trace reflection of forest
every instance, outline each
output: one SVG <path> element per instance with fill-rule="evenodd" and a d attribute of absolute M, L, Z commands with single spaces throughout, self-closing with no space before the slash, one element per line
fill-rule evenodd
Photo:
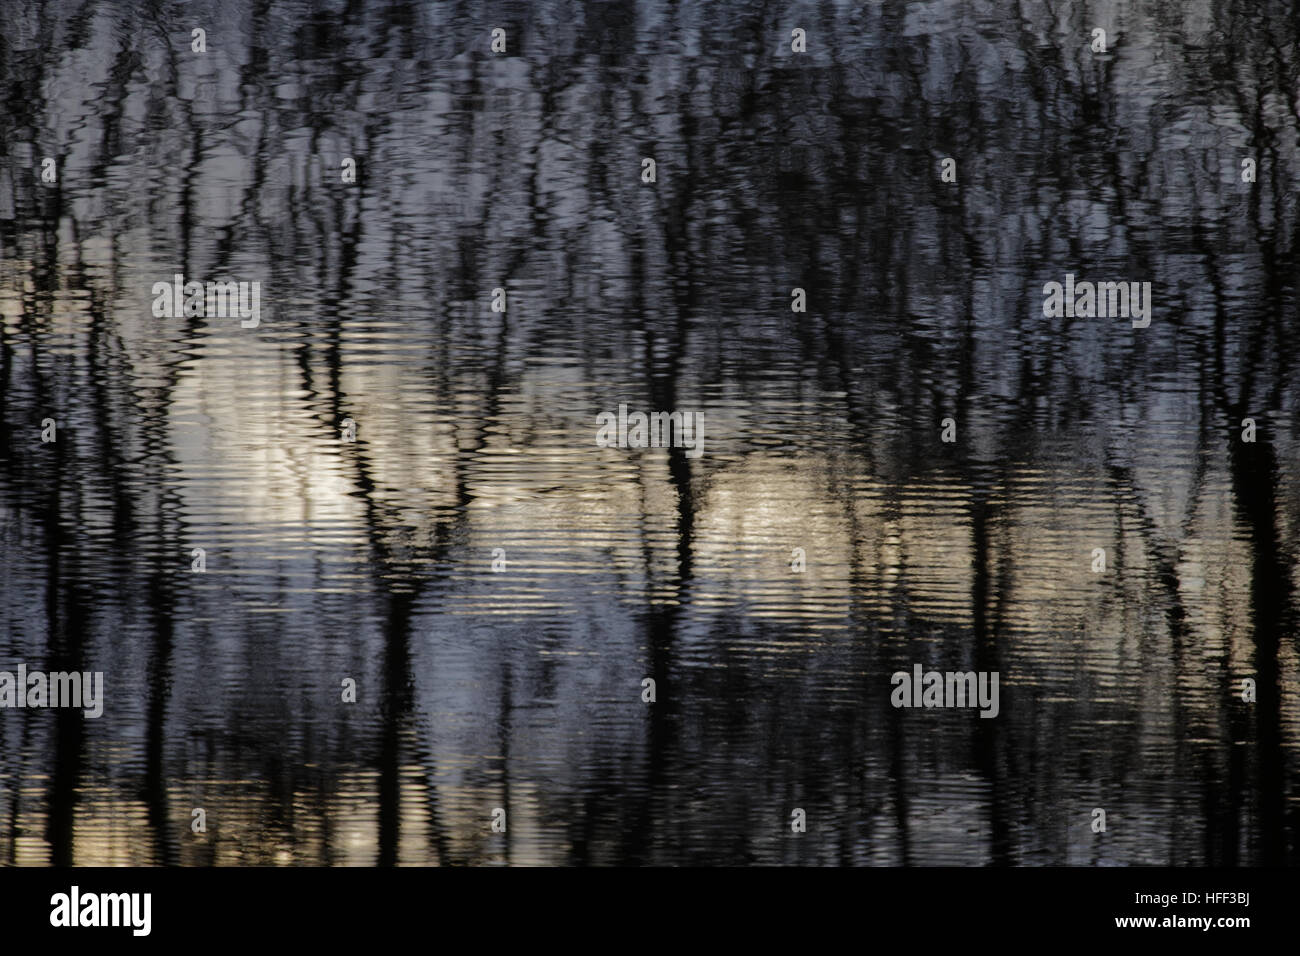
<path fill-rule="evenodd" d="M 6 95 L 0 142 L 0 571 L 7 582 L 1 654 L 35 663 L 106 670 L 110 707 L 101 726 L 54 714 L 0 715 L 0 851 L 10 862 L 1217 862 L 1296 862 L 1297 746 L 1295 304 L 1295 21 L 1264 4 L 1114 4 L 1107 57 L 1088 53 L 1091 21 L 997 4 L 824 4 L 788 16 L 742 4 L 519 4 L 501 25 L 499 3 L 438 7 L 400 3 L 337 12 L 223 2 L 202 56 L 148 4 L 83 13 L 78 5 L 18 3 L 0 60 Z M 997 721 L 913 720 L 888 708 L 888 674 L 911 661 L 1000 670 L 1004 711 Z M 1042 284 L 1068 271 L 1152 281 L 1152 325 L 1042 317 Z M 708 415 L 707 455 L 595 448 L 594 414 L 622 403 Z M 152 317 L 150 289 L 175 274 L 262 282 L 262 325 Z M 1058 824 L 1106 805 L 1113 831 L 1091 844 Z M 796 844 L 783 824 L 792 805 L 808 808 L 810 831 Z M 484 53 L 495 25 L 506 26 L 519 56 Z M 353 711 L 334 704 L 345 675 L 364 689 Z M 213 833 L 189 834 L 191 807 L 206 806 Z M 58 186 L 39 183 L 42 156 L 59 158 Z M 191 548 L 208 549 L 208 575 L 187 574 Z M 486 827 L 493 806 L 510 809 L 505 838 Z M 789 54 L 790 27 L 807 29 L 809 53 Z M 41 446 L 38 422 L 57 418 L 61 440 Z M 939 183 L 939 160 L 957 158 L 958 184 Z M 944 417 L 958 421 L 957 445 L 936 440 Z M 645 676 L 661 687 L 652 709 L 638 699 Z M 790 312 L 792 287 L 808 290 L 808 314 Z M 496 285 L 510 294 L 504 317 L 487 305 Z M 641 157 L 657 160 L 655 185 L 640 182 Z M 508 574 L 488 570 L 495 547 L 506 548 Z M 357 158 L 358 183 L 338 181 L 347 156 Z M 1258 159 L 1258 183 L 1240 182 L 1246 156 Z M 1252 706 L 1236 690 L 1248 675 L 1260 686 Z M 1257 443 L 1239 441 L 1246 417 L 1260 423 Z M 1107 549 L 1108 573 L 1091 572 L 1094 547 Z M 807 550 L 808 571 L 790 573 L 794 547 Z"/>

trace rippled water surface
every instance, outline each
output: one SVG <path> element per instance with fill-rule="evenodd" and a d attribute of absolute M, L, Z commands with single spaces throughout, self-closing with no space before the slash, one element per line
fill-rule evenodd
<path fill-rule="evenodd" d="M 63 709 L 0 709 L 0 859 L 15 864 L 1277 864 L 1300 860 L 1300 711 L 1295 600 L 1300 491 L 1296 183 L 1300 174 L 1300 22 L 1284 3 L 731 2 L 0 2 L 0 430 L 0 668 L 103 671 L 104 716 Z M 999 672 L 1001 713 L 891 707 L 891 673 L 924 668 Z M 704 453 L 597 446 L 596 415 L 619 407 L 702 413 Z M 1043 316 L 1043 285 L 1065 277 L 1152 283 L 1152 321 Z M 260 281 L 261 320 L 154 317 L 154 282 Z M 1108 29 L 1108 53 L 1089 49 L 1092 28 Z"/>

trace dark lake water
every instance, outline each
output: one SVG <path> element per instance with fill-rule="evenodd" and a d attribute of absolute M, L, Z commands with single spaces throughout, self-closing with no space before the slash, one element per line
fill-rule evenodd
<path fill-rule="evenodd" d="M 1300 642 L 1296 622 L 1300 425 L 1299 331 L 1300 21 L 1289 3 L 1158 2 L 1137 4 L 620 2 L 86 3 L 0 0 L 0 669 L 103 672 L 103 716 L 71 708 L 0 708 L 0 860 L 12 864 L 1294 864 L 1300 860 Z M 891 674 L 917 666 L 999 674 L 999 713 L 891 706 Z M 700 449 L 598 446 L 596 416 L 619 408 L 703 415 Z M 185 280 L 260 282 L 260 318 L 155 315 L 154 284 Z M 1150 282 L 1149 326 L 1118 316 L 1045 315 L 1045 285 L 1070 281 Z"/>

